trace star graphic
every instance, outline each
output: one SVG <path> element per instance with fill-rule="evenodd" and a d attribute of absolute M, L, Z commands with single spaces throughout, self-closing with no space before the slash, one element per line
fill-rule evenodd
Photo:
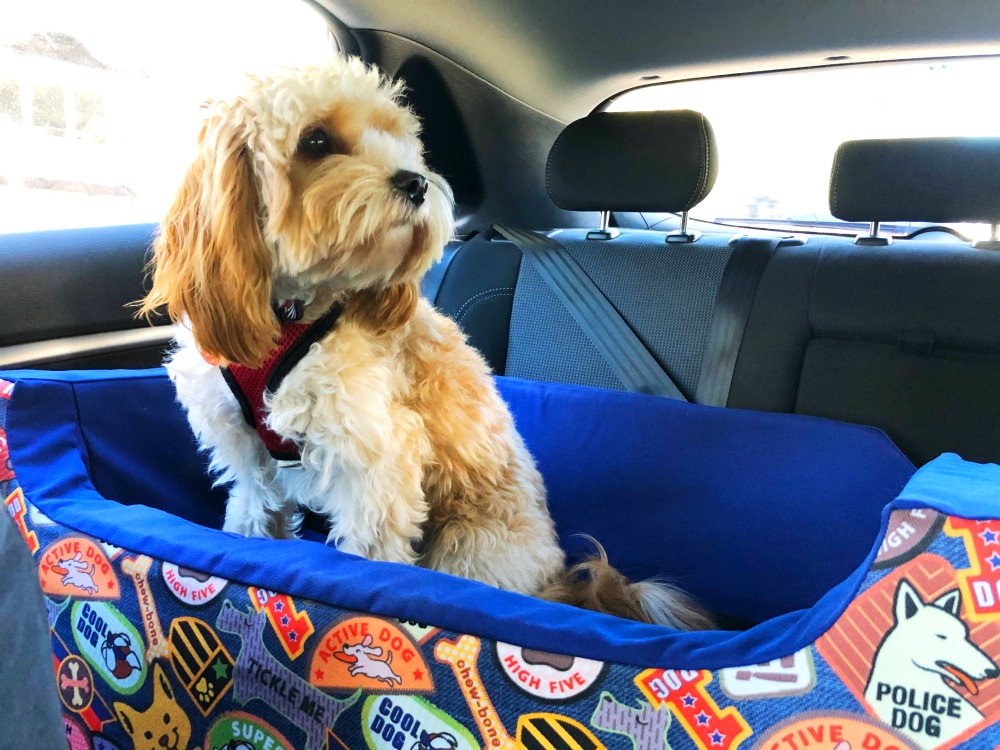
<path fill-rule="evenodd" d="M 219 656 L 216 661 L 212 666 L 217 679 L 227 679 L 229 666 Z"/>
<path fill-rule="evenodd" d="M 273 606 L 275 611 L 280 612 L 282 611 L 284 607 L 283 602 L 279 601 L 276 601 Z"/>
<path fill-rule="evenodd" d="M 422 681 L 424 673 L 420 670 L 418 669 L 413 671 L 413 674 L 414 680 L 418 681 Z"/>
<path fill-rule="evenodd" d="M 983 539 L 985 545 L 996 544 L 1000 544 L 998 540 L 998 532 L 988 528 L 978 535 Z"/>
<path fill-rule="evenodd" d="M 696 699 L 689 693 L 682 697 L 683 706 L 688 707 L 693 707 L 696 703 Z"/>
<path fill-rule="evenodd" d="M 288 633 L 288 637 L 290 641 L 295 642 L 298 638 L 298 632 L 293 630 Z"/>
<path fill-rule="evenodd" d="M 995 552 L 988 558 L 986 558 L 986 562 L 988 562 L 991 566 L 991 570 L 997 570 L 1000 566 L 1000 554 Z"/>
<path fill-rule="evenodd" d="M 708 725 L 710 718 L 707 714 L 703 711 L 695 716 L 698 725 Z"/>
<path fill-rule="evenodd" d="M 709 736 L 712 741 L 713 745 L 721 745 L 725 739 L 725 735 L 716 730 Z"/>
<path fill-rule="evenodd" d="M 321 680 L 324 679 L 324 673 L 322 670 L 318 669 L 316 670 L 315 670 L 314 674 L 317 680 Z"/>
<path fill-rule="evenodd" d="M 107 584 L 109 589 L 114 589 L 115 585 L 115 583 L 113 580 L 109 580 Z"/>
<path fill-rule="evenodd" d="M 283 615 L 280 619 L 280 622 L 283 627 L 287 627 L 290 623 L 290 619 L 287 615 Z"/>

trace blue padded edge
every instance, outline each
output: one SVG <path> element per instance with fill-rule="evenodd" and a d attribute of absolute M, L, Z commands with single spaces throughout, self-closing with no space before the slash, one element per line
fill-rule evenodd
<path fill-rule="evenodd" d="M 12 464 L 28 499 L 55 522 L 124 548 L 232 580 L 363 612 L 429 623 L 447 629 L 533 648 L 642 667 L 712 670 L 781 658 L 813 642 L 836 621 L 856 594 L 879 549 L 875 543 L 862 565 L 811 608 L 774 618 L 743 632 L 680 632 L 592 613 L 489 587 L 479 583 L 405 565 L 369 561 L 306 541 L 250 539 L 207 528 L 146 506 L 113 506 L 95 490 L 86 472 L 84 448 L 75 417 L 74 384 L 95 379 L 95 373 L 5 373 L 2 377 L 19 380 L 10 405 L 8 429 Z M 889 513 L 896 508 L 930 507 L 965 518 L 1000 517 L 1000 468 L 966 463 L 947 455 L 919 469 L 898 499 L 882 510 L 879 537 L 886 531 Z M 162 371 L 99 373 L 104 380 L 163 377 Z"/>

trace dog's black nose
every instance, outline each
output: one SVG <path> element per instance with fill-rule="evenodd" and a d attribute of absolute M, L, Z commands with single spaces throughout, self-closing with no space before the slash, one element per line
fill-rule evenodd
<path fill-rule="evenodd" d="M 405 195 L 414 206 L 420 206 L 424 200 L 427 188 L 427 180 L 423 175 L 407 170 L 399 170 L 389 178 L 391 185 Z"/>
<path fill-rule="evenodd" d="M 1000 670 L 993 668 L 989 668 L 985 670 L 985 677 L 990 679 L 1000 676 Z"/>

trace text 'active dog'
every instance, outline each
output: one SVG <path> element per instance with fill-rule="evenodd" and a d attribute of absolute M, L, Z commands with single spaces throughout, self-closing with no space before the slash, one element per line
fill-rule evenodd
<path fill-rule="evenodd" d="M 418 564 L 503 588 L 680 627 L 706 627 L 708 619 L 677 591 L 650 583 L 630 584 L 600 558 L 568 573 L 546 505 L 543 483 L 479 354 L 467 345 L 458 327 L 419 296 L 421 276 L 439 259 L 452 230 L 452 200 L 449 186 L 424 163 L 417 117 L 399 101 L 403 90 L 354 58 L 253 79 L 243 94 L 210 104 L 195 159 L 155 242 L 153 287 L 143 307 L 148 312 L 163 304 L 185 330 L 167 367 L 201 445 L 211 451 L 213 469 L 231 489 L 224 529 L 246 535 L 284 537 L 296 534 L 302 505 L 326 516 L 338 549 L 373 559 Z"/>

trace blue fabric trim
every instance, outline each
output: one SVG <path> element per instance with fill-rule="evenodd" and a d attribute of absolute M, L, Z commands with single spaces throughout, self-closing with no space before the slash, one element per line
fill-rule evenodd
<path fill-rule="evenodd" d="M 767 661 L 793 652 L 810 643 L 830 627 L 857 592 L 879 546 L 867 544 L 868 555 L 847 579 L 832 587 L 812 608 L 775 617 L 745 632 L 681 633 L 556 605 L 419 568 L 364 560 L 311 542 L 248 539 L 207 528 L 151 507 L 113 505 L 96 489 L 87 471 L 85 429 L 79 429 L 79 409 L 93 396 L 87 388 L 133 386 L 148 380 L 168 388 L 162 372 L 26 374 L 15 389 L 8 422 L 12 463 L 28 498 L 54 521 L 122 547 L 233 580 L 373 614 L 427 622 L 441 627 L 533 648 L 644 667 L 713 669 Z M 765 448 L 744 443 L 745 450 L 775 457 L 775 440 L 782 427 L 804 441 L 810 432 L 830 443 L 849 438 L 869 452 L 884 440 L 875 432 L 817 420 L 700 407 L 618 392 L 604 406 L 620 410 L 630 403 L 632 410 L 609 434 L 628 432 L 630 425 L 641 432 L 644 411 L 655 421 L 664 419 L 663 405 L 672 405 L 670 429 L 685 439 L 693 424 L 704 423 L 708 437 L 746 422 L 747 434 L 768 437 Z M 884 533 L 891 508 L 928 506 L 966 517 L 998 517 L 997 467 L 976 467 L 948 455 L 922 468 L 897 500 L 882 510 L 879 537 Z M 550 448 L 540 439 L 539 425 L 552 425 L 552 414 L 573 417 L 573 401 L 601 402 L 603 391 L 500 380 L 500 385 L 544 470 Z M 605 447 L 600 420 L 588 426 L 570 418 L 578 433 Z M 177 435 L 152 432 L 144 421 L 137 432 L 150 432 L 152 444 Z M 747 519 L 738 517 L 724 519 L 737 528 Z M 785 448 L 793 455 L 799 446 L 791 442 Z M 569 436 L 560 432 L 553 437 L 565 441 Z M 748 572 L 732 571 L 733 579 Z"/>

